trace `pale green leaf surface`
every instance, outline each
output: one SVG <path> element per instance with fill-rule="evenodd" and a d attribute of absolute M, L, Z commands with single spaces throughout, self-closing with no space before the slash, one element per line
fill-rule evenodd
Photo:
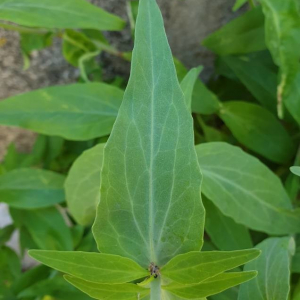
<path fill-rule="evenodd" d="M 65 180 L 64 176 L 50 171 L 35 169 L 27 169 L 17 169 L 6 173 L 0 176 L 0 202 L 4 202 L 12 207 L 26 209 L 32 209 L 52 206 L 52 205 L 63 202 L 65 198 L 63 189 L 63 185 Z"/>
<path fill-rule="evenodd" d="M 63 217 L 59 211 L 54 207 L 47 208 L 31 210 L 21 210 L 11 209 L 10 212 L 13 217 L 14 221 L 17 220 L 23 226 L 27 229 L 37 246 L 42 249 L 57 250 L 72 250 L 73 246 L 73 242 L 70 230 L 67 226 Z"/>
<path fill-rule="evenodd" d="M 48 266 L 55 269 L 68 274 L 84 280 L 96 283 L 109 284 L 117 284 L 124 283 L 145 277 L 149 274 L 148 270 L 142 268 L 135 262 L 127 258 L 119 256 L 101 253 L 58 251 L 29 250 L 30 256 Z"/>
<path fill-rule="evenodd" d="M 291 172 L 296 175 L 299 176 L 300 176 L 300 167 L 294 166 L 290 168 Z"/>
<path fill-rule="evenodd" d="M 212 241 L 219 249 L 224 251 L 239 250 L 245 249 L 253 247 L 250 234 L 248 229 L 244 226 L 236 223 L 233 219 L 226 216 L 214 205 L 212 201 L 208 200 L 204 197 L 204 205 L 206 210 L 206 214 L 205 229 Z"/>
<path fill-rule="evenodd" d="M 92 5 L 84 0 L 64 0 L 63 2 L 59 0 L 28 0 L 24 1 L 20 0 L 0 0 L 0 19 L 13 22 L 24 26 L 50 28 L 91 28 L 101 30 L 121 30 L 124 26 L 124 21 L 120 19 L 120 18 L 108 13 L 102 9 Z"/>
<path fill-rule="evenodd" d="M 264 20 L 264 16 L 260 7 L 257 7 L 234 20 L 230 22 L 217 31 L 212 34 L 205 39 L 202 44 L 214 52 L 219 55 L 241 54 L 264 50 L 266 47 L 265 43 Z"/>
<path fill-rule="evenodd" d="M 149 263 L 153 261 L 160 266 L 164 264 L 175 255 L 186 252 L 200 250 L 203 242 L 204 210 L 200 196 L 201 174 L 197 161 L 194 145 L 193 122 L 178 82 L 171 52 L 165 34 L 162 17 L 155 0 L 141 0 L 139 7 L 139 15 L 137 20 L 135 46 L 133 54 L 131 77 L 116 123 L 104 151 L 104 159 L 101 177 L 101 198 L 93 230 L 100 252 L 117 254 L 131 258 L 144 267 L 148 267 Z"/>
<path fill-rule="evenodd" d="M 100 198 L 100 174 L 102 166 L 104 144 L 99 144 L 84 152 L 73 164 L 66 179 L 65 186 L 66 198 L 69 210 L 72 215 L 79 224 L 84 225 L 88 225 L 92 223 L 95 218 L 97 204 Z"/>
<path fill-rule="evenodd" d="M 248 250 L 228 251 L 226 252 L 222 251 L 192 252 L 179 255 L 169 261 L 161 270 L 161 274 L 175 282 L 188 285 L 197 284 L 226 271 L 231 270 L 256 258 L 260 255 L 260 251 L 256 249 L 246 249 Z"/>
<path fill-rule="evenodd" d="M 246 265 L 244 269 L 247 271 L 255 268 L 258 272 L 258 276 L 252 281 L 241 286 L 239 293 L 239 300 L 287 300 L 288 298 L 290 286 L 290 263 L 291 255 L 294 250 L 294 242 L 293 238 L 287 237 L 281 238 L 271 238 L 267 239 L 257 246 L 257 248 L 262 250 L 262 255 L 256 260 Z"/>
<path fill-rule="evenodd" d="M 102 83 L 91 83 L 87 84 L 74 84 L 66 86 L 51 87 L 11 97 L 5 100 L 0 102 L 0 124 L 22 127 L 42 134 L 60 136 L 72 140 L 86 140 L 107 135 L 110 133 L 116 118 L 123 96 L 123 91 L 113 86 Z"/>
<path fill-rule="evenodd" d="M 101 300 L 133 300 L 142 299 L 150 293 L 150 289 L 146 289 L 134 284 L 114 284 L 114 285 L 94 283 L 82 280 L 81 279 L 69 276 L 65 276 L 65 279 L 74 286 L 90 296 L 90 297 Z"/>
<path fill-rule="evenodd" d="M 294 153 L 295 147 L 291 138 L 283 126 L 275 116 L 267 110 L 258 105 L 250 103 L 238 101 L 223 102 L 223 106 L 219 114 L 220 117 L 229 128 L 237 140 L 252 150 L 270 160 L 279 163 L 283 163 L 291 159 Z"/>
<path fill-rule="evenodd" d="M 181 84 L 180 85 L 182 90 L 185 97 L 186 104 L 189 110 L 191 110 L 192 101 L 192 97 L 196 81 L 200 74 L 203 69 L 203 68 L 201 65 L 200 67 L 191 69 L 181 82 Z"/>
<path fill-rule="evenodd" d="M 248 272 L 236 272 L 224 273 L 220 274 L 201 283 L 196 285 L 180 285 L 176 283 L 171 284 L 163 287 L 165 289 L 176 295 L 184 298 L 185 299 L 196 299 L 200 297 L 206 297 L 217 294 L 225 290 L 250 280 L 257 276 L 257 272 L 253 271 Z"/>
<path fill-rule="evenodd" d="M 300 224 L 299 213 L 292 210 L 291 202 L 279 178 L 257 159 L 244 152 L 239 148 L 222 142 L 215 142 L 196 146 L 199 162 L 203 175 L 203 182 L 202 189 L 205 196 L 215 204 L 220 209 L 223 214 L 232 218 L 238 223 L 246 226 L 254 230 L 266 232 L 272 234 L 285 234 L 299 232 Z"/>

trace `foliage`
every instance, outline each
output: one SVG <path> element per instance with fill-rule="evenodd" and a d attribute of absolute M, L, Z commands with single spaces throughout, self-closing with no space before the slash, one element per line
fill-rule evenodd
<path fill-rule="evenodd" d="M 164 29 L 162 17 L 155 0 L 129 1 L 128 6 L 129 21 L 135 45 L 133 53 L 124 53 L 113 47 L 105 38 L 104 30 L 122 30 L 125 25 L 123 20 L 82 0 L 51 1 L 27 0 L 0 0 L 0 27 L 20 32 L 24 66 L 29 68 L 31 52 L 50 46 L 54 39 L 62 39 L 62 54 L 69 63 L 80 70 L 79 82 L 65 86 L 50 87 L 11 97 L 0 102 L 0 124 L 25 128 L 39 133 L 31 153 L 19 153 L 13 144 L 8 147 L 6 156 L 0 166 L 0 201 L 7 204 L 13 223 L 0 229 L 0 299 L 50 300 L 89 299 L 131 300 L 135 299 L 162 300 L 194 299 L 199 300 L 298 300 L 300 293 L 300 223 L 299 192 L 300 169 L 299 130 L 300 121 L 299 66 L 300 8 L 297 0 L 251 0 L 245 12 L 206 38 L 202 44 L 216 54 L 215 74 L 204 84 L 199 77 L 202 66 L 187 70 L 181 62 L 172 56 Z M 104 51 L 131 62 L 131 75 L 125 91 L 125 79 L 105 83 L 102 77 L 102 66 L 98 59 Z M 31 257 L 44 264 L 22 271 L 21 261 L 28 250 Z M 15 230 L 19 232 L 20 257 L 7 244 Z M 248 2 L 237 0 L 232 10 L 237 10 Z"/>

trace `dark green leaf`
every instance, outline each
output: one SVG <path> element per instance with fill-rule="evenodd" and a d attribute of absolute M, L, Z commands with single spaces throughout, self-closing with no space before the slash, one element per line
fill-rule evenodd
<path fill-rule="evenodd" d="M 0 228 L 0 248 L 9 240 L 11 236 L 15 229 L 14 225 L 9 225 L 7 226 L 6 226 L 2 228 Z"/>

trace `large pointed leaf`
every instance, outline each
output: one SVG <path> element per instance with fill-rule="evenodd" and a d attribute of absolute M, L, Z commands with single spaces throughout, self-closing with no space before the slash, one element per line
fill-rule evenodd
<path fill-rule="evenodd" d="M 65 198 L 63 188 L 65 177 L 50 171 L 34 169 L 27 169 L 17 169 L 0 176 L 0 202 L 4 202 L 12 207 L 26 209 L 31 209 L 47 207 L 59 203 L 63 202 Z"/>
<path fill-rule="evenodd" d="M 149 274 L 148 270 L 142 268 L 135 262 L 127 258 L 114 255 L 100 253 L 78 252 L 70 252 L 34 250 L 29 251 L 30 256 L 46 265 L 65 273 L 91 282 L 106 284 L 115 284 L 124 283 L 145 277 Z"/>
<path fill-rule="evenodd" d="M 290 168 L 291 172 L 296 175 L 299 176 L 300 176 L 300 167 L 296 166 L 294 166 Z"/>
<path fill-rule="evenodd" d="M 102 30 L 118 30 L 122 29 L 124 25 L 124 21 L 117 17 L 97 7 L 93 6 L 85 0 L 66 0 L 62 1 L 58 0 L 25 0 L 0 0 L 0 19 L 10 21 L 19 24 L 33 27 L 54 28 L 92 28 Z"/>
<path fill-rule="evenodd" d="M 257 269 L 259 275 L 252 281 L 241 286 L 238 300 L 287 300 L 288 298 L 290 286 L 290 265 L 291 255 L 294 251 L 294 242 L 293 238 L 287 237 L 282 238 L 270 238 L 257 245 L 257 248 L 262 250 L 262 255 L 256 260 L 246 265 L 245 270 Z"/>
<path fill-rule="evenodd" d="M 273 173 L 257 159 L 245 153 L 240 149 L 225 143 L 215 142 L 196 146 L 199 161 L 204 177 L 202 190 L 206 197 L 212 201 L 226 216 L 230 216 L 238 223 L 243 224 L 252 229 L 266 232 L 272 234 L 284 234 L 300 232 L 300 216 L 299 211 L 293 211 L 291 202 L 279 178 Z"/>
<path fill-rule="evenodd" d="M 97 204 L 100 198 L 100 174 L 102 166 L 104 144 L 100 144 L 86 151 L 75 161 L 70 170 L 65 183 L 66 199 L 70 212 L 77 222 L 82 225 L 88 225 L 92 223 L 95 218 Z"/>
<path fill-rule="evenodd" d="M 70 283 L 82 291 L 90 296 L 95 299 L 104 300 L 133 300 L 142 299 L 150 293 L 150 290 L 141 287 L 137 285 L 131 284 L 124 284 L 112 285 L 95 283 L 89 282 L 73 277 L 69 276 L 65 276 L 65 279 Z"/>
<path fill-rule="evenodd" d="M 196 285 L 180 285 L 176 283 L 171 284 L 164 287 L 163 288 L 178 296 L 179 296 L 185 299 L 196 299 L 200 297 L 207 297 L 212 295 L 217 294 L 227 289 L 245 282 L 250 280 L 257 276 L 257 272 L 253 271 L 248 272 L 238 272 L 224 273 L 216 276 Z"/>
<path fill-rule="evenodd" d="M 72 140 L 87 140 L 93 138 L 107 135 L 110 133 L 118 112 L 119 107 L 122 101 L 123 93 L 120 89 L 103 83 L 91 83 L 87 84 L 74 84 L 66 86 L 51 87 L 15 96 L 0 102 L 0 124 L 5 125 L 17 126 L 48 135 L 60 136 Z"/>
<path fill-rule="evenodd" d="M 260 251 L 255 249 L 248 249 L 250 250 L 229 251 L 225 252 L 219 251 L 197 252 L 191 252 L 179 255 L 169 261 L 161 270 L 162 275 L 178 283 L 190 285 L 193 284 L 197 284 L 226 271 L 233 269 L 254 259 L 260 255 Z"/>
<path fill-rule="evenodd" d="M 101 199 L 93 230 L 100 252 L 113 253 L 132 258 L 145 268 L 152 261 L 161 266 L 177 254 L 201 249 L 202 244 L 204 220 L 204 210 L 200 195 L 201 176 L 194 147 L 193 128 L 192 119 L 186 106 L 183 94 L 179 86 L 171 53 L 164 30 L 162 17 L 155 0 L 141 0 L 136 30 L 135 48 L 133 54 L 131 78 L 114 128 L 104 151 L 104 159 L 101 180 Z"/>

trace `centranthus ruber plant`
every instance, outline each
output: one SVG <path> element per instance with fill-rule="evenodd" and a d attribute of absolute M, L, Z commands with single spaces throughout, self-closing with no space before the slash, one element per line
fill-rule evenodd
<path fill-rule="evenodd" d="M 100 253 L 31 250 L 30 255 L 37 260 L 64 273 L 67 281 L 93 298 L 114 300 L 149 299 L 153 300 L 180 299 L 203 299 L 256 277 L 257 271 L 239 272 L 241 271 L 228 272 L 256 258 L 261 252 L 255 249 L 224 252 L 220 251 L 202 252 L 205 212 L 201 197 L 201 182 L 202 178 L 194 143 L 193 122 L 190 111 L 190 91 L 198 71 L 194 69 L 187 76 L 181 86 L 179 85 L 169 45 L 165 34 L 162 16 L 155 0 L 140 0 L 130 78 L 126 92 L 110 137 L 105 147 L 101 177 L 100 200 L 94 225 L 93 232 Z"/>

